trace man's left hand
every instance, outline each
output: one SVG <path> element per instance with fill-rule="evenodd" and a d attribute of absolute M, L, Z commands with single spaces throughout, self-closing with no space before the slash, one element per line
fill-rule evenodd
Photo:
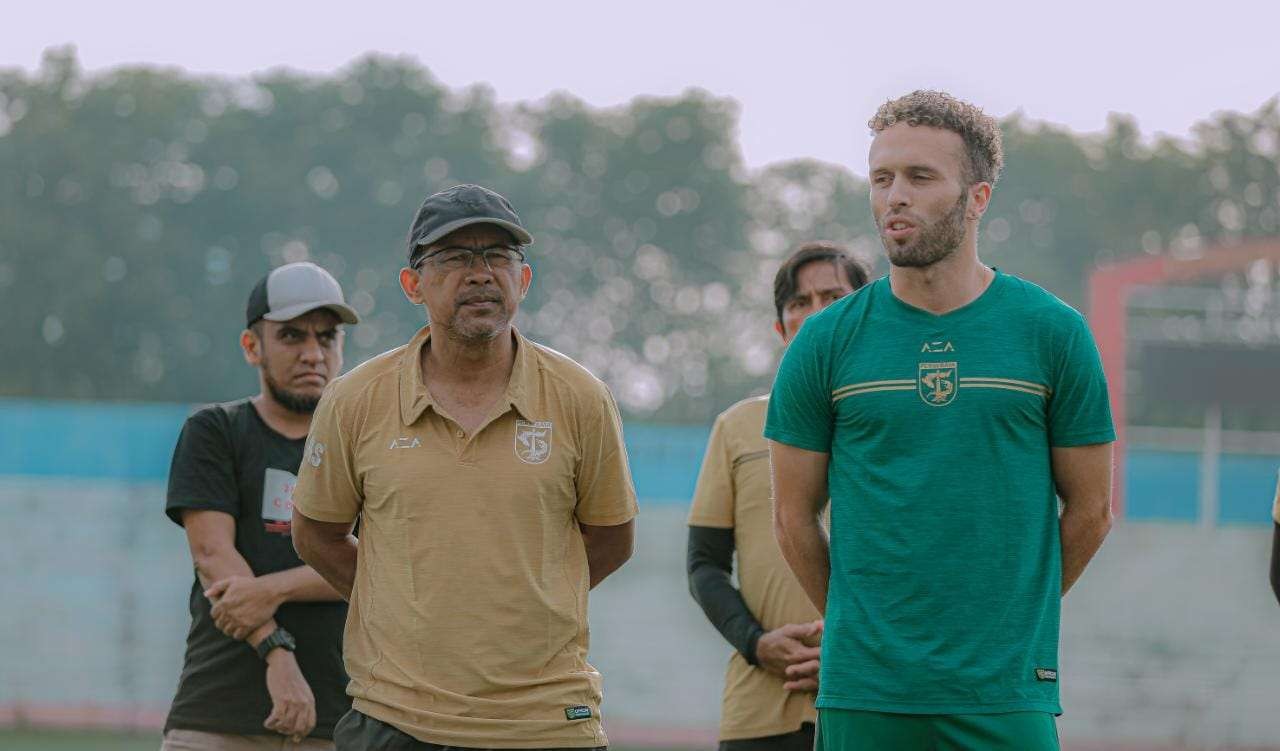
<path fill-rule="evenodd" d="M 235 639 L 242 640 L 260 626 L 273 617 L 281 602 L 278 594 L 256 577 L 233 576 L 216 582 L 203 593 L 214 603 L 212 614 L 215 624 L 222 632 Z"/>
<path fill-rule="evenodd" d="M 820 665 L 820 659 L 815 659 L 793 664 L 786 668 L 786 681 L 783 686 L 786 691 L 816 692 L 818 688 L 818 681 Z"/>

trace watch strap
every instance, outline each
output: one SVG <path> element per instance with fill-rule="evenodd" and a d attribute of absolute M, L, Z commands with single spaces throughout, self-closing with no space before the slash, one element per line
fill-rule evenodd
<path fill-rule="evenodd" d="M 291 652 L 295 650 L 296 642 L 290 633 L 281 627 L 277 627 L 254 648 L 261 659 L 265 660 L 270 651 L 276 648 L 284 648 Z"/>

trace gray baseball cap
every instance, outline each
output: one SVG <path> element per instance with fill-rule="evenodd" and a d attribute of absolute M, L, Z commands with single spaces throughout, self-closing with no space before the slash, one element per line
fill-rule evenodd
<path fill-rule="evenodd" d="M 249 297 L 246 312 L 246 325 L 250 326 L 258 320 L 287 321 L 317 309 L 323 308 L 332 311 L 346 324 L 355 324 L 359 322 L 359 317 L 355 310 L 346 304 L 341 287 L 333 276 L 317 265 L 309 262 L 295 262 L 278 267 L 262 278 L 254 287 Z"/>
<path fill-rule="evenodd" d="M 412 264 L 422 247 L 429 245 L 457 230 L 473 224 L 493 224 L 510 232 L 521 246 L 531 244 L 533 240 L 508 200 L 496 192 L 478 185 L 466 184 L 452 187 L 427 197 L 415 216 L 408 235 L 408 257 Z"/>

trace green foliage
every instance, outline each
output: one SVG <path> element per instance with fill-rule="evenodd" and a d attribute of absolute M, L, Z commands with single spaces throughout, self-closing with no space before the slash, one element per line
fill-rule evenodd
<path fill-rule="evenodd" d="M 844 242 L 884 270 L 863 181 L 841 166 L 799 160 L 751 172 L 744 167 L 736 141 L 736 104 L 693 89 L 674 99 L 639 98 L 617 108 L 596 109 L 564 93 L 518 107 L 499 105 L 484 86 L 450 91 L 412 60 L 370 56 L 328 77 L 275 72 L 249 79 L 198 78 L 174 71 L 131 67 L 87 77 L 71 50 L 52 50 L 35 74 L 0 70 L 0 300 L 4 306 L 0 395 L 205 401 L 241 396 L 257 385 L 236 346 L 247 291 L 270 267 L 309 258 L 331 269 L 366 320 L 348 337 L 349 364 L 401 343 L 422 323 L 422 313 L 405 302 L 395 281 L 410 217 L 426 194 L 459 182 L 485 183 L 510 197 L 537 239 L 531 253 L 536 282 L 517 323 L 530 336 L 574 356 L 611 383 L 628 413 L 660 419 L 703 421 L 737 398 L 766 387 L 777 355 L 769 283 L 779 258 L 799 241 L 822 239 Z M 1201 125 L 1191 145 L 1162 140 L 1146 146 L 1131 118 L 1113 117 L 1105 135 L 1081 136 L 1014 117 L 1005 123 L 1007 168 L 983 227 L 982 257 L 1045 286 L 1076 306 L 1083 306 L 1086 274 L 1099 261 L 1275 233 L 1280 222 L 1280 113 L 1274 100 L 1252 115 L 1220 114 Z"/>

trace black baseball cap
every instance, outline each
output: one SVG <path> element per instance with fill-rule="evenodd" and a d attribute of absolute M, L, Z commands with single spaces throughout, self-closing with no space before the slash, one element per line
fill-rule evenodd
<path fill-rule="evenodd" d="M 354 324 L 359 323 L 359 317 L 354 309 L 346 304 L 341 288 L 335 278 L 322 268 L 310 262 L 297 262 L 280 266 L 262 278 L 251 291 L 246 310 L 246 325 L 250 326 L 258 320 L 287 321 L 317 309 L 323 308 L 332 311 L 345 323 Z"/>
<path fill-rule="evenodd" d="M 509 231 L 520 245 L 529 245 L 534 241 L 508 200 L 496 192 L 475 184 L 465 184 L 452 187 L 427 197 L 415 216 L 408 235 L 408 261 L 413 262 L 420 249 L 435 242 L 458 229 L 475 224 L 492 224 Z"/>

